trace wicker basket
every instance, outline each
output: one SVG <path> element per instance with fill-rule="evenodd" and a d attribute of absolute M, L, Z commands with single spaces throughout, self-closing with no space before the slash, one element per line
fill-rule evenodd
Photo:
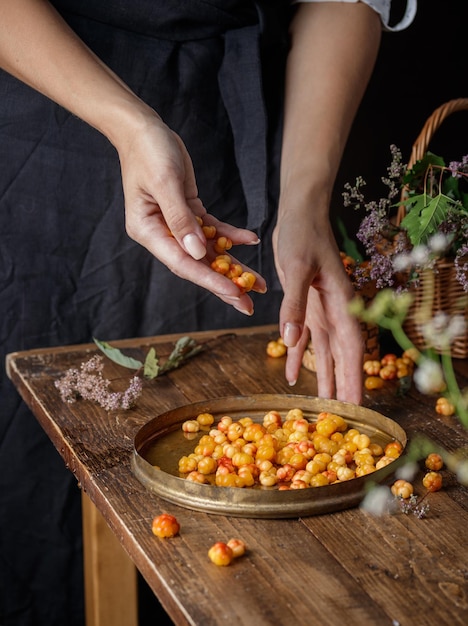
<path fill-rule="evenodd" d="M 467 329 L 464 336 L 457 337 L 451 347 L 451 355 L 455 358 L 468 358 L 468 312 L 467 299 L 468 295 L 456 278 L 454 263 L 449 259 L 444 259 L 437 262 L 435 269 L 423 272 L 417 288 L 413 288 L 412 292 L 415 298 L 404 325 L 404 329 L 410 339 L 418 349 L 426 349 L 424 338 L 421 332 L 421 318 L 428 313 L 432 316 L 438 312 L 442 312 L 452 315 L 456 313 L 464 315 L 467 325 Z M 407 168 L 411 169 L 417 161 L 423 158 L 432 137 L 447 116 L 456 111 L 468 110 L 468 97 L 450 101 L 437 108 L 427 120 L 421 132 L 413 145 Z M 398 226 L 405 215 L 405 207 L 400 205 L 396 220 Z M 402 199 L 407 195 L 403 190 Z"/>

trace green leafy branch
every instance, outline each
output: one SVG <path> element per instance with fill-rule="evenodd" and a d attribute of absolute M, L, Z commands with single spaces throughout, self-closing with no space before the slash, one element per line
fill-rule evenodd
<path fill-rule="evenodd" d="M 456 208 L 457 204 L 450 198 L 441 193 L 433 198 L 424 193 L 412 197 L 403 203 L 410 208 L 401 223 L 401 227 L 406 230 L 412 245 L 415 246 L 427 243 L 430 237 L 436 233 L 440 225 L 446 218 L 448 212 L 452 207 Z"/>
<path fill-rule="evenodd" d="M 178 339 L 171 353 L 165 362 L 162 365 L 154 347 L 151 347 L 147 353 L 144 362 L 124 354 L 121 350 L 112 346 L 108 343 L 94 338 L 94 341 L 98 348 L 113 362 L 126 368 L 144 372 L 142 376 L 146 379 L 151 380 L 179 367 L 187 360 L 195 356 L 203 350 L 204 346 L 197 344 L 191 337 L 183 337 Z"/>

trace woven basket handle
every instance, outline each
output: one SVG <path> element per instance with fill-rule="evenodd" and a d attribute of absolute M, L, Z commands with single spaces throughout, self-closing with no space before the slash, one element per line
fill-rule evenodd
<path fill-rule="evenodd" d="M 468 110 L 468 98 L 461 98 L 451 100 L 437 108 L 426 121 L 419 135 L 413 145 L 411 155 L 406 170 L 410 170 L 418 160 L 422 159 L 428 148 L 431 139 L 444 120 L 452 113 L 463 110 Z M 397 213 L 396 224 L 399 225 L 405 216 L 406 212 L 404 205 L 400 205 Z M 407 198 L 407 189 L 403 189 L 401 197 L 402 202 Z"/>

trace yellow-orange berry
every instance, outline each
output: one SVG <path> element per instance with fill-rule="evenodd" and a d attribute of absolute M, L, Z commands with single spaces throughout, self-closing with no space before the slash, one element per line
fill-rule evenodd
<path fill-rule="evenodd" d="M 420 352 L 415 348 L 411 348 L 404 351 L 402 357 L 404 358 L 408 358 L 415 364 L 418 360 L 420 356 Z"/>
<path fill-rule="evenodd" d="M 367 390 L 374 390 L 383 388 L 384 382 L 383 378 L 373 375 L 375 376 L 367 376 L 364 382 L 364 385 Z"/>
<path fill-rule="evenodd" d="M 387 466 L 395 460 L 395 457 L 386 456 L 384 455 L 377 461 L 375 466 L 377 470 Z"/>
<path fill-rule="evenodd" d="M 209 225 L 204 225 L 203 224 L 202 229 L 205 235 L 206 239 L 214 239 L 216 235 L 216 228 L 214 225 L 208 226 Z"/>
<path fill-rule="evenodd" d="M 268 356 L 275 358 L 281 357 L 285 355 L 287 351 L 287 348 L 281 338 L 268 342 L 266 350 Z"/>
<path fill-rule="evenodd" d="M 228 255 L 218 255 L 211 264 L 211 268 L 215 271 L 219 273 L 224 275 L 228 273 L 230 268 L 231 262 L 231 257 Z"/>
<path fill-rule="evenodd" d="M 429 471 L 424 477 L 422 482 L 424 487 L 431 492 L 439 491 L 442 487 L 442 476 L 439 472 L 433 471 Z"/>
<path fill-rule="evenodd" d="M 290 482 L 293 478 L 296 472 L 296 469 L 289 464 L 287 462 L 286 464 L 282 466 L 277 469 L 277 477 L 280 481 L 285 482 Z"/>
<path fill-rule="evenodd" d="M 231 263 L 228 272 L 224 275 L 228 278 L 232 279 L 241 275 L 243 271 L 243 269 L 241 265 L 236 263 Z"/>
<path fill-rule="evenodd" d="M 190 433 L 194 433 L 198 432 L 200 428 L 200 423 L 196 420 L 186 420 L 182 425 L 182 430 L 185 432 Z"/>
<path fill-rule="evenodd" d="M 233 423 L 232 417 L 225 415 L 220 420 L 217 426 L 218 430 L 224 433 L 228 431 L 229 426 Z"/>
<path fill-rule="evenodd" d="M 180 530 L 180 525 L 177 519 L 173 516 L 169 514 L 162 514 L 155 517 L 152 521 L 152 530 L 153 534 L 159 537 L 164 538 L 169 538 L 174 536 L 178 534 Z"/>
<path fill-rule="evenodd" d="M 231 548 L 233 554 L 233 558 L 237 558 L 244 555 L 246 551 L 246 546 L 245 542 L 239 539 L 233 538 L 227 542 L 227 546 Z"/>
<path fill-rule="evenodd" d="M 232 280 L 238 287 L 242 292 L 246 292 L 251 291 L 256 281 L 256 277 L 250 272 L 243 272 L 240 276 L 234 277 L 233 276 Z"/>
<path fill-rule="evenodd" d="M 430 453 L 425 460 L 425 464 L 426 468 L 432 471 L 439 471 L 443 466 L 443 460 L 441 456 L 439 454 L 435 453 Z"/>
<path fill-rule="evenodd" d="M 196 483 L 205 484 L 207 483 L 207 479 L 203 473 L 197 470 L 196 470 L 189 472 L 189 473 L 186 477 L 186 479 Z"/>
<path fill-rule="evenodd" d="M 397 376 L 397 369 L 395 364 L 393 363 L 389 363 L 387 364 L 382 366 L 382 367 L 379 372 L 379 376 L 384 380 L 393 380 L 398 377 Z"/>
<path fill-rule="evenodd" d="M 369 436 L 363 433 L 359 433 L 361 434 L 355 436 L 352 441 L 352 442 L 356 444 L 358 450 L 363 450 L 364 448 L 368 448 L 371 442 Z"/>
<path fill-rule="evenodd" d="M 214 422 L 214 416 L 210 413 L 202 413 L 198 415 L 196 419 L 198 423 L 202 426 L 211 426 Z"/>
<path fill-rule="evenodd" d="M 376 360 L 367 360 L 366 362 L 365 360 L 363 367 L 363 371 L 369 376 L 376 376 L 380 373 L 381 365 L 380 361 Z"/>
<path fill-rule="evenodd" d="M 223 542 L 217 542 L 211 546 L 208 552 L 208 556 L 211 561 L 216 565 L 221 566 L 226 566 L 230 565 L 234 557 L 232 548 Z"/>
<path fill-rule="evenodd" d="M 455 406 L 448 399 L 444 397 L 437 398 L 435 410 L 439 414 L 445 416 L 452 416 L 455 412 Z"/>
<path fill-rule="evenodd" d="M 201 474 L 206 475 L 211 474 L 216 472 L 217 466 L 217 462 L 213 457 L 207 456 L 201 459 L 198 463 L 197 469 Z"/>
<path fill-rule="evenodd" d="M 400 497 L 404 499 L 408 499 L 413 493 L 413 488 L 412 484 L 405 480 L 399 479 L 391 486 L 391 491 L 394 496 Z"/>
<path fill-rule="evenodd" d="M 339 466 L 336 471 L 338 481 L 346 481 L 355 478 L 355 471 L 352 469 L 348 467 L 343 467 Z"/>
<path fill-rule="evenodd" d="M 219 236 L 214 246 L 215 251 L 219 253 L 219 254 L 223 254 L 225 250 L 227 250 L 231 249 L 233 244 L 231 239 L 228 239 L 230 238 L 223 236 Z"/>
<path fill-rule="evenodd" d="M 381 358 L 381 364 L 384 366 L 390 364 L 394 364 L 397 360 L 397 355 L 392 353 L 388 353 Z"/>
<path fill-rule="evenodd" d="M 178 465 L 178 469 L 180 473 L 188 473 L 197 469 L 198 461 L 193 457 L 191 458 L 187 456 L 184 456 L 179 459 Z"/>
<path fill-rule="evenodd" d="M 275 410 L 271 410 L 263 416 L 263 424 L 265 428 L 272 425 L 276 427 L 276 428 L 280 428 L 282 424 L 282 418 L 279 412 Z"/>
<path fill-rule="evenodd" d="M 397 441 L 393 441 L 388 443 L 385 447 L 384 451 L 385 455 L 393 458 L 397 458 L 401 455 L 402 451 L 402 446 L 400 442 Z"/>

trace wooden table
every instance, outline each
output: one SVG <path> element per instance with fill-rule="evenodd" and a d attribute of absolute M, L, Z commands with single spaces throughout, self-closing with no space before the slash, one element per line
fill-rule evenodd
<path fill-rule="evenodd" d="M 202 399 L 241 394 L 292 393 L 283 376 L 284 360 L 266 357 L 266 342 L 278 334 L 270 327 L 235 331 L 235 338 L 219 340 L 183 367 L 148 384 L 135 410 L 108 413 L 88 402 L 62 403 L 53 383 L 68 367 L 76 367 L 97 350 L 92 344 L 16 353 L 8 356 L 8 373 L 85 492 L 85 537 L 87 625 L 130 626 L 136 622 L 133 561 L 176 624 L 203 626 L 226 624 L 287 626 L 291 625 L 404 626 L 468 625 L 468 493 L 446 472 L 444 490 L 429 495 L 430 511 L 426 520 L 402 513 L 378 518 L 356 508 L 337 513 L 290 520 L 249 519 L 205 514 L 173 505 L 148 492 L 133 475 L 129 464 L 135 434 L 144 423 L 166 410 Z M 365 393 L 364 404 L 398 421 L 410 436 L 420 430 L 452 450 L 467 444 L 467 436 L 455 419 L 436 416 L 433 399 L 411 392 L 404 398 L 395 394 L 395 386 L 388 384 L 384 390 Z M 239 536 L 247 543 L 249 553 L 224 569 L 208 561 L 207 551 L 212 542 Z M 176 335 L 124 341 L 113 344 L 140 356 L 153 344 L 162 358 L 170 352 Z M 151 518 L 164 511 L 176 515 L 181 525 L 181 535 L 168 541 L 151 535 Z M 293 392 L 313 395 L 316 389 L 315 374 L 304 369 Z M 468 363 L 460 360 L 455 364 L 462 384 L 467 385 Z M 110 378 L 122 377 L 123 369 L 109 362 L 105 369 Z M 224 333 L 219 332 L 191 334 L 201 343 Z M 131 560 L 121 558 L 114 545 L 121 544 Z"/>

